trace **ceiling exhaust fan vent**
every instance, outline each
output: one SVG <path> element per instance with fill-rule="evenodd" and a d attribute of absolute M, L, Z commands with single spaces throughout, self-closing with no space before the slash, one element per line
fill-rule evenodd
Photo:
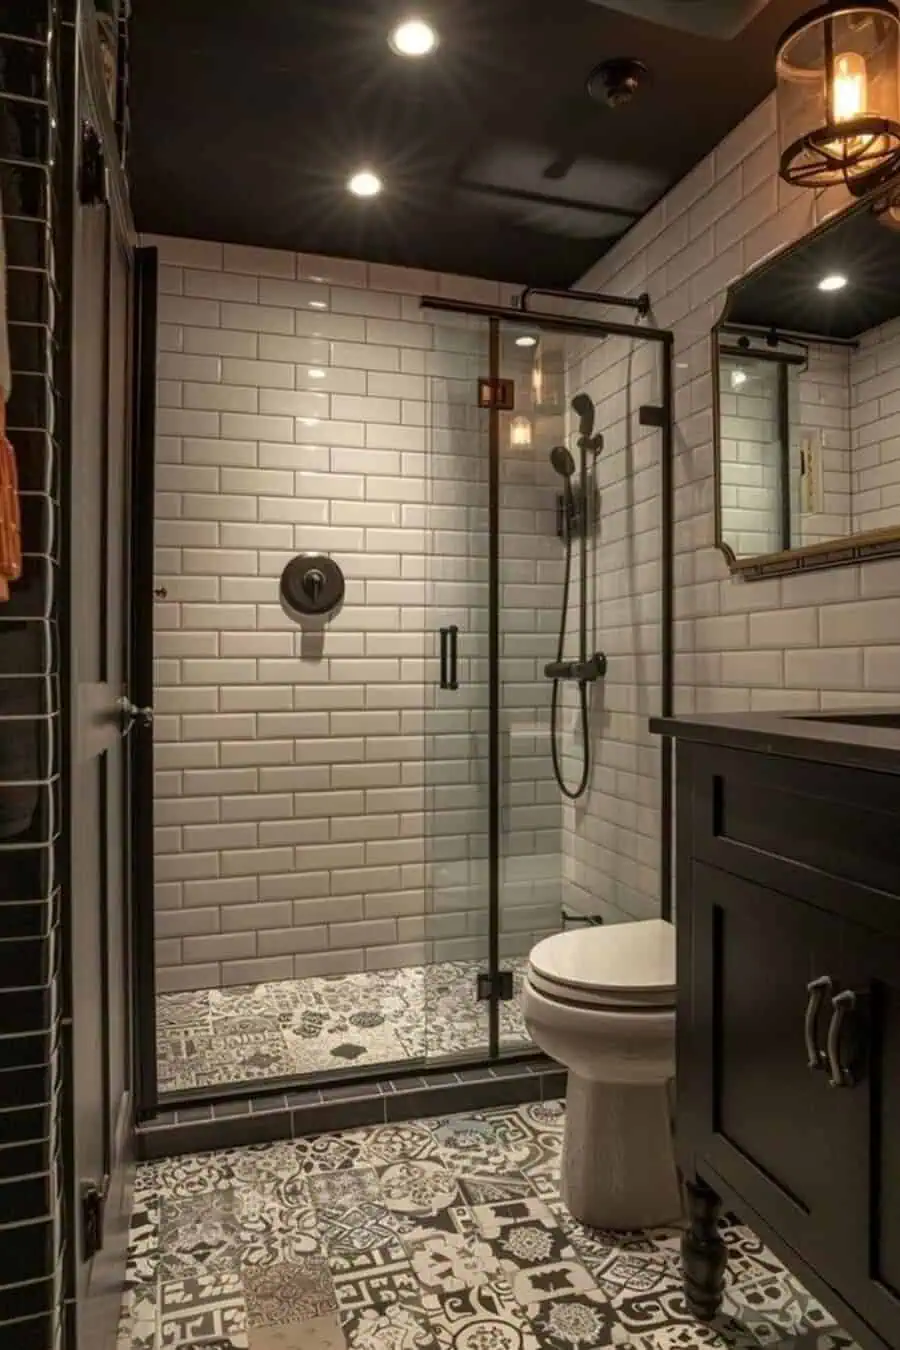
<path fill-rule="evenodd" d="M 635 18 L 643 19 L 665 26 L 723 40 L 732 38 L 745 27 L 765 7 L 769 0 L 590 0 L 608 9 L 613 9 L 626 13 Z"/>

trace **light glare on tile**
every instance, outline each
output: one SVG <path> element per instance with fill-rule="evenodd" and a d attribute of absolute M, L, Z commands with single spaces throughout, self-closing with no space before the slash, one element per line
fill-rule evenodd
<path fill-rule="evenodd" d="M 843 289 L 848 283 L 847 277 L 842 274 L 835 273 L 829 274 L 822 278 L 818 284 L 818 290 L 825 292 L 833 292 Z"/>
<path fill-rule="evenodd" d="M 310 308 L 318 310 L 324 310 L 328 307 L 326 301 L 316 300 L 308 302 Z"/>
<path fill-rule="evenodd" d="M 742 387 L 746 382 L 748 378 L 746 372 L 740 369 L 736 369 L 731 372 L 730 380 L 731 388 L 735 390 Z"/>
<path fill-rule="evenodd" d="M 537 345 L 537 338 L 530 335 L 524 335 L 515 339 L 515 344 L 520 347 L 532 347 Z"/>
<path fill-rule="evenodd" d="M 318 368 L 311 368 L 306 371 L 309 378 L 318 380 L 325 379 L 326 375 L 325 370 Z"/>
<path fill-rule="evenodd" d="M 373 171 L 365 169 L 354 173 L 348 181 L 349 191 L 354 195 L 361 198 L 369 198 L 377 196 L 382 190 L 383 186 L 382 180 Z"/>
<path fill-rule="evenodd" d="M 396 25 L 390 33 L 389 44 L 396 53 L 409 57 L 421 57 L 429 54 L 437 47 L 438 39 L 436 31 L 429 23 L 419 16 L 407 18 Z"/>

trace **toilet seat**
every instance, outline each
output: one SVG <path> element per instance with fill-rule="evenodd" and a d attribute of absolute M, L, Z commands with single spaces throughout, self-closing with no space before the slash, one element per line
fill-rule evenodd
<path fill-rule="evenodd" d="M 542 940 L 531 950 L 528 977 L 533 988 L 546 998 L 584 1008 L 633 1010 L 674 1009 L 676 984 L 674 927 L 666 921 L 657 919 L 566 931 Z"/>

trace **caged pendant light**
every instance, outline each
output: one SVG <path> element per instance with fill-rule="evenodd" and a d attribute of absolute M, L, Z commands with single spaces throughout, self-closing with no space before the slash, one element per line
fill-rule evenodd
<path fill-rule="evenodd" d="M 900 169 L 900 15 L 892 0 L 832 0 L 806 13 L 787 29 L 778 45 L 776 61 L 780 176 L 792 184 L 819 189 L 842 183 L 857 196 L 878 185 Z"/>

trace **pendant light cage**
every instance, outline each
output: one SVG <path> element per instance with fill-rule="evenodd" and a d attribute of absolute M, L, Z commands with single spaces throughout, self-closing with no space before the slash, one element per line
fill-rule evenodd
<path fill-rule="evenodd" d="M 900 171 L 900 15 L 892 0 L 831 1 L 803 15 L 786 31 L 778 45 L 776 63 L 780 176 L 792 184 L 819 189 L 842 184 L 858 196 Z"/>

